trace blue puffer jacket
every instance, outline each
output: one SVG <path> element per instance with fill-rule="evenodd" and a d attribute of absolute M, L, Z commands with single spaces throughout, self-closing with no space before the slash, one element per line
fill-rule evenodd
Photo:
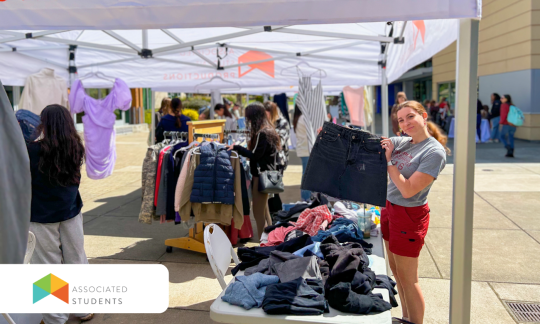
<path fill-rule="evenodd" d="M 235 177 L 233 168 L 230 161 L 230 151 L 227 151 L 226 148 L 215 143 L 211 143 L 201 147 L 200 163 L 195 170 L 193 187 L 190 199 L 191 203 L 217 203 L 233 205 L 235 200 L 234 193 L 234 181 Z"/>

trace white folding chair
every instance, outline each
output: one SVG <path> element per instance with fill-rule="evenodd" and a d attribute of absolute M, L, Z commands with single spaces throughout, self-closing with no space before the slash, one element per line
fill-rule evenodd
<path fill-rule="evenodd" d="M 36 244 L 36 238 L 34 234 L 30 231 L 29 232 L 26 251 L 24 259 L 24 264 L 29 264 L 35 248 Z M 9 324 L 16 324 L 13 319 L 8 315 L 10 314 L 3 313 L 2 315 Z"/>
<path fill-rule="evenodd" d="M 236 265 L 240 263 L 238 257 L 231 244 L 229 239 L 220 227 L 215 224 L 209 224 L 204 231 L 204 243 L 208 259 L 214 273 L 223 289 L 227 288 L 227 284 L 224 279 L 226 273 L 231 263 L 231 256 Z"/>

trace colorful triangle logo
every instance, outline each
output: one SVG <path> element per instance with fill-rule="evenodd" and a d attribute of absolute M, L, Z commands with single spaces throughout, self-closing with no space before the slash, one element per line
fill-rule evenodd
<path fill-rule="evenodd" d="M 54 296 L 66 303 L 69 304 L 69 284 L 56 276 L 52 274 L 50 274 L 37 281 L 33 283 L 33 304 L 52 294 Z"/>

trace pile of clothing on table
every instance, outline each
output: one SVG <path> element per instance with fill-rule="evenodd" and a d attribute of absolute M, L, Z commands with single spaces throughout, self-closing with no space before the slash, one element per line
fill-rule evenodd
<path fill-rule="evenodd" d="M 366 314 L 383 312 L 397 306 L 395 284 L 388 276 L 375 274 L 369 267 L 372 244 L 365 242 L 356 222 L 336 212 L 332 214 L 324 198 L 320 197 L 309 203 L 293 206 L 290 210 L 281 212 L 275 224 L 266 228 L 260 247 L 238 248 L 238 256 L 241 261 L 232 271 L 236 278 L 227 288 L 221 299 L 231 304 L 240 306 L 246 309 L 261 308 L 268 314 L 318 315 L 329 312 L 329 307 L 346 313 Z M 381 294 L 373 293 L 373 288 L 383 288 L 388 290 L 391 303 L 386 302 Z"/>

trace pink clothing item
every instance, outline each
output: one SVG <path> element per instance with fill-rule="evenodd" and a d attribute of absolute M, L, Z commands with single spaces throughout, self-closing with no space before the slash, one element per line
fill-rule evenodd
<path fill-rule="evenodd" d="M 299 217 L 296 225 L 295 229 L 303 231 L 311 236 L 315 236 L 317 234 L 320 227 L 325 220 L 328 224 L 332 222 L 333 217 L 326 205 L 322 205 L 317 207 L 313 209 L 307 209 L 302 212 Z"/>
<path fill-rule="evenodd" d="M 167 147 L 162 150 L 159 155 L 158 162 L 157 173 L 155 190 L 154 205 L 155 206 L 157 207 L 158 196 L 159 188 L 160 184 L 161 172 L 163 162 L 163 158 L 165 153 L 166 152 L 172 147 L 168 146 L 170 147 Z"/>
<path fill-rule="evenodd" d="M 347 107 L 349 111 L 351 122 L 351 124 L 358 126 L 365 126 L 364 101 L 364 87 L 362 87 L 355 89 L 349 86 L 343 87 L 343 92 Z"/>
<path fill-rule="evenodd" d="M 270 232 L 268 238 L 268 242 L 266 243 L 261 244 L 261 246 L 276 246 L 284 242 L 285 239 L 288 233 L 296 229 L 293 225 L 288 227 L 279 227 Z"/>
<path fill-rule="evenodd" d="M 192 153 L 190 150 L 187 154 L 186 159 L 184 162 L 177 184 L 175 192 L 175 200 L 174 202 L 175 210 L 177 213 L 180 209 L 181 200 L 182 192 L 184 188 L 186 179 L 188 172 L 189 167 Z"/>

